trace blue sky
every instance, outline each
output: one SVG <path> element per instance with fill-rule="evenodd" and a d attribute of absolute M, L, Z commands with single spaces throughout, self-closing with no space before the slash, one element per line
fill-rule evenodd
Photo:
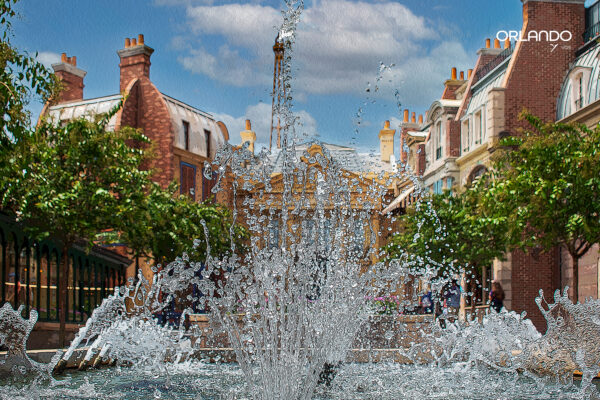
<path fill-rule="evenodd" d="M 22 18 L 14 23 L 14 44 L 32 53 L 38 52 L 40 60 L 48 64 L 56 62 L 62 52 L 77 56 L 78 66 L 86 71 L 84 97 L 89 98 L 118 93 L 119 78 L 117 50 L 123 47 L 124 38 L 145 34 L 145 43 L 155 49 L 151 59 L 151 79 L 162 92 L 213 114 L 228 125 L 232 143 L 240 143 L 239 133 L 246 118 L 251 118 L 259 142 L 266 143 L 269 133 L 273 60 L 272 47 L 281 18 L 279 1 L 133 0 L 70 1 L 60 0 L 24 0 L 17 6 Z M 397 89 L 400 106 L 422 114 L 442 93 L 444 80 L 449 78 L 452 66 L 465 71 L 474 65 L 477 49 L 483 47 L 485 38 L 494 37 L 499 30 L 520 30 L 522 22 L 521 0 L 405 0 L 399 1 L 307 0 L 297 37 L 294 62 L 294 104 L 308 135 L 318 134 L 321 140 L 332 143 L 349 144 L 356 126 L 358 109 L 363 108 L 357 146 L 364 149 L 378 149 L 378 133 L 386 118 L 397 124 L 400 114 L 394 94 Z M 367 100 L 365 89 L 370 81 L 373 86 L 381 63 L 396 65 L 384 73 L 379 92 Z M 33 105 L 34 113 L 42 107 Z"/>

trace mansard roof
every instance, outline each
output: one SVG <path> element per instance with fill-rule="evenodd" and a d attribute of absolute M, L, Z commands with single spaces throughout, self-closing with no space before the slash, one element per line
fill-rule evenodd
<path fill-rule="evenodd" d="M 295 157 L 299 160 L 315 145 L 320 146 L 328 156 L 345 170 L 356 173 L 369 173 L 392 172 L 395 163 L 383 162 L 378 154 L 358 152 L 355 148 L 315 141 L 300 144 L 295 146 Z M 281 149 L 275 149 L 271 155 L 273 162 L 273 174 L 281 173 L 283 165 L 283 158 Z"/>
<path fill-rule="evenodd" d="M 600 78 L 600 43 L 596 45 L 577 57 L 572 63 L 568 72 L 564 80 L 558 98 L 556 119 L 560 120 L 572 114 L 577 110 L 573 109 L 573 94 L 573 74 L 577 74 L 579 71 L 586 72 L 587 79 L 584 79 L 583 96 L 584 94 L 582 107 L 591 104 L 600 99 L 600 86 L 598 81 Z"/>
<path fill-rule="evenodd" d="M 184 120 L 189 123 L 191 132 L 203 134 L 205 130 L 211 132 L 211 156 L 214 156 L 214 152 L 226 142 L 225 134 L 217 122 L 210 113 L 198 109 L 165 94 L 161 94 L 167 106 L 175 134 L 175 143 L 183 148 L 183 134 L 182 121 Z M 120 94 L 106 96 L 72 102 L 58 104 L 48 108 L 48 117 L 53 123 L 83 117 L 90 119 L 107 112 L 118 105 L 123 98 Z M 206 154 L 206 142 L 202 140 L 197 140 L 192 143 L 192 151 L 199 154 Z M 108 129 L 115 129 L 118 116 L 116 115 L 109 120 Z"/>

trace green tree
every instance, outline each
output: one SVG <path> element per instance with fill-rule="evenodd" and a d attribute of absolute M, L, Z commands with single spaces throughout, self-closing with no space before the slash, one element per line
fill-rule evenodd
<path fill-rule="evenodd" d="M 493 171 L 486 179 L 487 190 L 481 200 L 482 206 L 509 226 L 508 234 L 512 245 L 525 249 L 539 245 L 546 250 L 558 245 L 564 246 L 571 256 L 573 263 L 572 299 L 578 301 L 579 260 L 594 243 L 600 242 L 600 126 L 590 130 L 582 124 L 544 123 L 538 118 L 524 111 L 521 116 L 530 123 L 532 129 L 524 131 L 522 136 L 504 138 L 500 143 L 500 148 L 493 160 Z"/>
<path fill-rule="evenodd" d="M 36 97 L 44 102 L 53 97 L 60 88 L 56 77 L 46 68 L 33 57 L 16 49 L 11 43 L 11 20 L 17 15 L 13 7 L 19 0 L 0 0 L 0 24 L 2 28 L 2 34 L 0 40 L 0 108 L 4 116 L 0 120 L 0 151 L 11 146 L 24 134 L 30 129 L 31 121 L 31 116 L 27 107 L 31 99 Z"/>
<path fill-rule="evenodd" d="M 244 243 L 248 236 L 247 231 L 239 225 L 234 225 L 230 211 L 221 205 L 210 203 L 197 203 L 186 195 L 176 194 L 179 190 L 178 185 L 174 182 L 165 190 L 154 182 L 150 187 L 143 206 L 139 207 L 138 213 L 130 215 L 131 221 L 127 223 L 132 229 L 121 230 L 118 235 L 118 241 L 126 243 L 141 256 L 152 257 L 156 263 L 165 264 L 186 253 L 191 261 L 204 261 L 207 251 L 205 229 L 208 234 L 211 256 L 223 256 L 230 255 L 233 246 L 240 250 L 244 250 Z"/>
<path fill-rule="evenodd" d="M 95 243 L 97 234 L 106 230 L 131 230 L 131 216 L 139 214 L 138 205 L 144 203 L 145 195 L 151 184 L 150 171 L 141 171 L 139 167 L 145 158 L 144 150 L 128 146 L 129 140 L 147 144 L 148 139 L 137 131 L 125 128 L 117 132 L 107 131 L 106 126 L 116 109 L 97 122 L 80 119 L 70 121 L 59 127 L 47 122 L 28 134 L 23 133 L 10 151 L 3 151 L 0 155 L 2 161 L 0 171 L 0 206 L 15 213 L 17 219 L 25 222 L 26 231 L 36 239 L 51 237 L 62 244 L 62 261 L 59 274 L 64 278 L 68 270 L 67 252 L 75 242 L 82 240 L 90 247 Z M 61 285 L 60 303 L 61 344 L 64 339 L 66 285 Z"/>
<path fill-rule="evenodd" d="M 56 93 L 58 86 L 53 75 L 32 58 L 21 54 L 9 44 L 10 19 L 15 15 L 12 6 L 17 0 L 0 1 L 0 18 L 4 28 L 0 52 L 3 69 L 0 90 L 0 104 L 4 107 L 0 133 L 0 209 L 14 213 L 17 219 L 24 222 L 27 233 L 36 239 L 50 237 L 62 245 L 60 273 L 64 278 L 68 270 L 67 252 L 75 242 L 85 242 L 89 248 L 96 244 L 116 239 L 124 240 L 135 255 L 153 256 L 159 262 L 168 262 L 186 251 L 193 259 L 202 260 L 206 252 L 205 225 L 213 255 L 222 255 L 231 252 L 231 242 L 240 246 L 246 235 L 245 230 L 233 224 L 229 211 L 217 205 L 198 204 L 183 196 L 175 196 L 176 184 L 165 190 L 151 180 L 152 171 L 141 170 L 141 164 L 149 158 L 148 138 L 132 128 L 122 128 L 118 133 L 107 130 L 108 121 L 118 111 L 119 107 L 93 121 L 81 118 L 56 126 L 44 120 L 36 129 L 32 128 L 26 107 L 29 96 L 34 93 L 46 100 Z M 66 285 L 62 284 L 59 292 L 60 322 L 60 341 L 63 346 L 66 317 Z M 194 239 L 198 239 L 198 245 L 194 245 Z"/>
<path fill-rule="evenodd" d="M 478 270 L 491 264 L 495 258 L 502 258 L 506 250 L 506 227 L 502 220 L 490 216 L 479 207 L 480 191 L 476 188 L 469 188 L 463 193 L 452 193 L 447 191 L 442 194 L 435 194 L 417 203 L 408 209 L 406 214 L 400 217 L 400 229 L 390 240 L 385 249 L 389 257 L 398 257 L 405 252 L 437 263 L 447 267 L 454 266 L 462 266 L 474 270 Z"/>

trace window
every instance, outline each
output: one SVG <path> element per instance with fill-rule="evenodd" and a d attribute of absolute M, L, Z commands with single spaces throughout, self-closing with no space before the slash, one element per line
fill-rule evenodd
<path fill-rule="evenodd" d="M 205 137 L 205 138 L 206 157 L 209 158 L 210 158 L 211 150 L 211 145 L 210 147 L 211 141 L 211 133 L 210 131 L 205 129 L 204 131 Z"/>
<path fill-rule="evenodd" d="M 190 164 L 185 163 L 181 161 L 180 168 L 180 193 L 188 195 L 195 201 L 195 187 L 196 171 L 196 167 Z"/>
<path fill-rule="evenodd" d="M 469 151 L 470 144 L 471 138 L 470 131 L 470 127 L 469 120 L 467 119 L 463 122 L 461 131 L 462 143 L 461 154 L 463 154 Z"/>
<path fill-rule="evenodd" d="M 365 231 L 362 220 L 357 216 L 354 221 L 353 234 L 353 251 L 357 253 L 361 252 L 363 250 L 364 246 L 366 240 Z"/>
<path fill-rule="evenodd" d="M 444 183 L 442 179 L 441 179 L 433 183 L 433 193 L 436 194 L 442 194 L 443 192 L 443 183 Z"/>
<path fill-rule="evenodd" d="M 584 37 L 584 41 L 587 42 L 597 37 L 600 33 L 600 3 L 597 2 L 591 6 L 586 9 L 586 19 Z"/>
<path fill-rule="evenodd" d="M 583 107 L 583 75 L 581 72 L 576 79 L 576 88 L 575 105 L 575 109 L 578 110 Z"/>
<path fill-rule="evenodd" d="M 209 178 L 207 178 L 205 174 L 207 174 L 206 169 L 202 176 L 202 196 L 201 200 L 204 201 L 212 197 L 212 190 L 217 183 L 218 179 L 218 174 L 216 171 L 212 171 L 212 175 L 209 174 Z"/>
<path fill-rule="evenodd" d="M 310 246 L 314 245 L 315 241 L 315 221 L 311 219 L 302 221 L 302 243 L 306 246 Z"/>
<path fill-rule="evenodd" d="M 189 143 L 190 145 L 189 136 L 189 131 L 190 125 L 189 127 L 189 122 L 185 121 L 182 121 L 183 125 L 183 129 L 184 139 L 183 138 L 184 144 L 184 149 L 188 151 L 189 151 Z"/>
<path fill-rule="evenodd" d="M 454 178 L 453 177 L 449 177 L 447 178 L 446 179 L 446 189 L 451 190 L 454 182 Z"/>
<path fill-rule="evenodd" d="M 442 156 L 442 125 L 439 121 L 436 125 L 436 160 L 441 158 Z"/>
<path fill-rule="evenodd" d="M 474 134 L 475 144 L 478 145 L 482 143 L 482 113 L 483 112 L 479 111 L 474 114 Z"/>
<path fill-rule="evenodd" d="M 268 245 L 269 248 L 274 248 L 278 247 L 279 243 L 279 221 L 280 220 L 275 217 L 271 216 L 271 220 L 269 224 Z"/>

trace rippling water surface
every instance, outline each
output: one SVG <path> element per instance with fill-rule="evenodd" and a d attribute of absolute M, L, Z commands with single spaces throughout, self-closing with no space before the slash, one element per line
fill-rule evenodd
<path fill-rule="evenodd" d="M 317 400 L 344 399 L 520 399 L 577 399 L 590 396 L 581 391 L 577 381 L 572 384 L 559 384 L 550 380 L 544 381 L 533 379 L 522 373 L 503 373 L 483 367 L 466 364 L 455 364 L 448 367 L 414 366 L 380 363 L 376 364 L 347 364 L 342 367 L 330 387 L 319 385 L 313 399 Z M 82 372 L 70 372 L 58 378 L 56 382 L 22 381 L 0 387 L 1 399 L 156 399 L 248 399 L 243 374 L 236 364 L 216 364 L 193 363 L 175 366 L 158 375 L 151 370 L 136 370 L 129 368 L 104 369 Z"/>

